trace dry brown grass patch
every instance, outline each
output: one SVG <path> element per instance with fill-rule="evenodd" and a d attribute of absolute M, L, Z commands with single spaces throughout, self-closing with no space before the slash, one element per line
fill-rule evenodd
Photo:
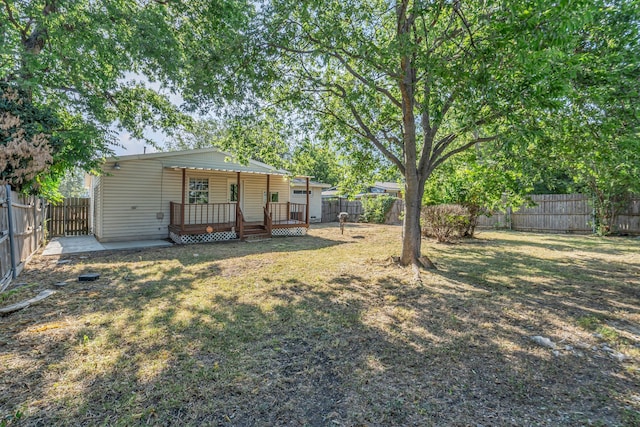
<path fill-rule="evenodd" d="M 56 265 L 56 259 L 36 257 L 19 279 L 28 284 L 2 297 L 4 306 L 65 280 L 69 283 L 41 304 L 0 319 L 0 417 L 12 425 L 18 412 L 21 425 L 113 424 L 274 425 L 629 425 L 640 422 L 639 360 L 640 333 L 640 240 L 484 232 L 477 239 L 447 246 L 424 241 L 424 250 L 438 264 L 439 272 L 422 272 L 422 287 L 413 283 L 411 270 L 399 267 L 388 258 L 400 252 L 400 228 L 391 226 L 348 224 L 344 236 L 336 224 L 313 227 L 307 237 L 274 239 L 262 242 L 200 245 L 73 256 L 70 264 Z M 89 270 L 102 273 L 98 282 L 80 283 L 73 278 Z M 530 340 L 535 334 L 550 338 L 557 345 L 555 352 Z"/>

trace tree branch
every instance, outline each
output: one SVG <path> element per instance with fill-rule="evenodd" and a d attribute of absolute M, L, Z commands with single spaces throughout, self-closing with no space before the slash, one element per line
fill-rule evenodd
<path fill-rule="evenodd" d="M 367 138 L 371 141 L 374 146 L 380 151 L 391 161 L 395 164 L 403 175 L 405 174 L 405 167 L 399 159 L 381 143 L 364 122 L 362 118 L 356 109 L 352 105 L 348 105 L 348 107 L 356 121 L 365 133 Z"/>
<path fill-rule="evenodd" d="M 348 72 L 367 86 L 371 87 L 380 93 L 384 94 L 393 104 L 399 108 L 403 107 L 402 106 L 401 102 L 396 99 L 390 92 L 390 91 L 384 88 L 374 84 L 352 68 L 344 58 L 336 53 L 332 52 L 327 52 L 329 56 L 336 58 L 340 62 L 341 62 Z"/>
<path fill-rule="evenodd" d="M 478 49 L 477 48 L 474 42 L 473 35 L 470 28 L 468 23 L 461 10 L 460 9 L 460 2 L 457 0 L 454 3 L 453 8 L 455 13 L 459 16 L 463 23 L 469 35 L 470 41 L 474 49 Z"/>
<path fill-rule="evenodd" d="M 433 170 L 436 168 L 445 161 L 452 156 L 456 154 L 464 151 L 470 148 L 479 143 L 492 141 L 498 138 L 497 134 L 496 136 L 489 137 L 477 138 L 471 141 L 470 141 L 458 148 L 450 151 L 438 159 L 431 165 Z"/>
<path fill-rule="evenodd" d="M 26 29 L 21 26 L 14 17 L 13 12 L 9 3 L 8 0 L 2 0 L 6 10 L 9 22 L 15 27 L 15 29 L 19 31 L 21 35 L 21 39 L 23 43 L 27 40 L 27 38 Z"/>

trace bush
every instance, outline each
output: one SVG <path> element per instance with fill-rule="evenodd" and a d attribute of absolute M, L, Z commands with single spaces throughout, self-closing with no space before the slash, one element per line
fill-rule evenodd
<path fill-rule="evenodd" d="M 376 223 L 381 224 L 385 223 L 386 215 L 391 209 L 396 199 L 388 195 L 382 195 L 378 196 L 363 196 L 361 200 L 362 206 L 364 211 L 360 219 L 363 222 Z"/>
<path fill-rule="evenodd" d="M 468 229 L 471 223 L 471 215 L 467 209 L 459 205 L 448 205 L 444 204 L 442 205 L 427 206 L 422 209 L 421 217 L 422 223 L 422 232 L 424 236 L 429 237 L 436 238 L 438 242 L 450 242 L 455 238 L 464 236 Z"/>

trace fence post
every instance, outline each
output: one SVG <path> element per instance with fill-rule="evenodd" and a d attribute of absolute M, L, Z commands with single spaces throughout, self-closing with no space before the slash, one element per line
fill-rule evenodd
<path fill-rule="evenodd" d="M 12 210 L 11 187 L 7 183 L 6 188 L 6 197 L 8 217 L 9 235 L 10 256 L 11 262 L 12 278 L 15 279 L 17 278 L 17 266 L 15 252 L 14 229 L 13 214 Z"/>
<path fill-rule="evenodd" d="M 37 215 L 38 199 L 34 195 L 33 200 L 33 238 L 36 251 L 39 247 L 37 219 Z"/>
<path fill-rule="evenodd" d="M 48 211 L 49 213 L 50 206 L 44 198 L 40 198 L 40 221 L 42 233 L 41 234 L 41 240 L 40 244 L 44 246 L 44 244 L 49 233 L 47 233 L 48 229 L 47 229 L 49 222 L 47 219 Z"/>

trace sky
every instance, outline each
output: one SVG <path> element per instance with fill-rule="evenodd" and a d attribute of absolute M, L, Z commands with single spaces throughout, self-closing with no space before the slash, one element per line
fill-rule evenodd
<path fill-rule="evenodd" d="M 167 137 L 163 132 L 155 132 L 150 130 L 145 132 L 145 137 L 155 141 L 159 148 L 153 147 L 146 142 L 132 137 L 131 133 L 124 131 L 118 132 L 118 141 L 122 146 L 117 146 L 113 148 L 116 156 L 126 155 L 143 154 L 146 146 L 146 153 L 161 151 L 165 144 Z M 144 75 L 130 72 L 125 74 L 123 80 L 129 82 L 134 82 L 139 83 L 160 93 L 167 96 L 172 103 L 177 106 L 182 105 L 184 101 L 181 95 L 170 92 L 161 86 L 159 82 L 150 82 Z"/>
<path fill-rule="evenodd" d="M 118 140 L 122 147 L 118 146 L 114 147 L 115 156 L 139 154 L 143 154 L 146 145 L 146 153 L 161 151 L 150 145 L 145 141 L 143 141 L 133 138 L 129 132 L 120 132 L 118 135 Z M 157 142 L 160 147 L 164 146 L 166 138 L 164 134 L 157 132 L 147 132 L 146 135 L 151 139 Z"/>

